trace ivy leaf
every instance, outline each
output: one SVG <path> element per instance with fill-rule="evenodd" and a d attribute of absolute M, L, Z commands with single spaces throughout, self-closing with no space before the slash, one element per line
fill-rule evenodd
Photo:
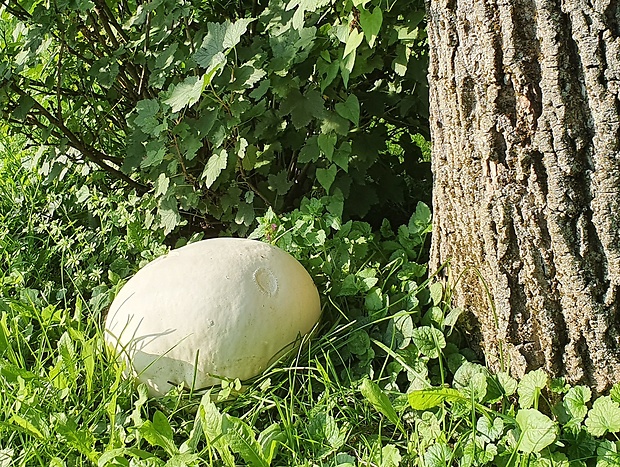
<path fill-rule="evenodd" d="M 383 15 L 380 7 L 375 7 L 372 13 L 365 9 L 360 9 L 360 25 L 364 33 L 366 40 L 371 48 L 373 47 L 383 21 Z"/>
<path fill-rule="evenodd" d="M 360 111 L 360 107 L 358 98 L 353 94 L 351 94 L 344 103 L 336 103 L 335 108 L 336 112 L 342 117 L 350 121 L 357 126 L 359 126 Z"/>
<path fill-rule="evenodd" d="M 332 164 L 327 169 L 321 168 L 316 168 L 316 177 L 319 182 L 326 192 L 328 192 L 334 181 L 336 176 L 337 170 L 336 165 Z"/>
<path fill-rule="evenodd" d="M 201 178 L 205 180 L 205 184 L 207 188 L 211 187 L 217 179 L 223 170 L 227 167 L 228 155 L 227 151 L 222 148 L 218 152 L 213 154 L 209 159 L 201 176 Z"/>
<path fill-rule="evenodd" d="M 612 400 L 610 396 L 602 396 L 595 400 L 588 414 L 585 424 L 589 433 L 594 436 L 599 437 L 604 436 L 607 432 L 614 433 L 620 431 L 620 405 L 616 402 Z"/>
<path fill-rule="evenodd" d="M 558 431 L 557 425 L 548 417 L 535 409 L 520 409 L 516 416 L 516 421 L 520 431 L 518 450 L 522 452 L 529 453 L 539 452 L 546 447 L 552 444 L 556 439 Z"/>
<path fill-rule="evenodd" d="M 204 77 L 190 76 L 181 83 L 176 85 L 169 98 L 163 102 L 171 106 L 173 114 L 188 106 L 195 104 L 199 100 L 203 90 L 204 81 Z"/>
<path fill-rule="evenodd" d="M 519 383 L 517 391 L 519 395 L 519 405 L 523 408 L 529 408 L 536 404 L 541 390 L 546 387 L 548 380 L 548 375 L 541 369 L 532 371 L 523 376 L 523 377 Z"/>

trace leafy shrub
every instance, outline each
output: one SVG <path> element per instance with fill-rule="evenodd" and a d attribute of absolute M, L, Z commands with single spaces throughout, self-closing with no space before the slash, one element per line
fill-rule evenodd
<path fill-rule="evenodd" d="M 429 170 L 417 143 L 428 136 L 425 36 L 423 2 L 370 0 L 349 2 L 213 2 L 154 0 L 145 3 L 82 0 L 56 3 L 50 9 L 45 1 L 11 2 L 3 7 L 0 46 L 0 107 L 12 131 L 24 134 L 42 148 L 41 162 L 48 176 L 60 175 L 70 161 L 89 161 L 140 194 L 141 210 L 150 212 L 144 225 L 169 233 L 189 219 L 193 232 L 202 227 L 244 234 L 267 207 L 281 213 L 297 207 L 304 194 L 330 194 L 344 198 L 344 217 L 368 215 L 374 206 L 379 222 L 387 212 L 403 217 L 421 196 L 420 185 L 428 193 Z"/>
<path fill-rule="evenodd" d="M 134 273 L 142 265 L 167 251 L 162 235 L 144 229 L 145 215 L 140 209 L 140 199 L 134 195 L 126 196 L 118 187 L 118 182 L 113 182 L 108 190 L 101 188 L 109 182 L 105 173 L 93 169 L 92 163 L 78 164 L 66 160 L 60 173 L 47 180 L 36 167 L 36 154 L 32 151 L 22 151 L 20 141 L 6 139 L 0 142 L 1 159 L 0 166 L 0 297 L 9 297 L 40 306 L 63 303 L 66 307 L 75 304 L 76 298 L 89 303 L 91 313 L 97 313 L 108 304 L 121 280 Z"/>

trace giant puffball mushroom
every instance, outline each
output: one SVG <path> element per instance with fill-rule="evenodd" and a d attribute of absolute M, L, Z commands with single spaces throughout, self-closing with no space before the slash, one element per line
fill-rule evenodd
<path fill-rule="evenodd" d="M 318 292 L 309 274 L 297 260 L 279 248 L 259 241 L 235 238 L 216 238 L 189 244 L 149 263 L 127 282 L 112 303 L 106 319 L 105 338 L 136 378 L 147 385 L 151 396 L 161 396 L 174 386 L 181 384 L 188 388 L 201 388 L 219 384 L 222 378 L 245 380 L 261 373 L 302 335 L 308 334 L 318 320 L 321 312 Z"/>

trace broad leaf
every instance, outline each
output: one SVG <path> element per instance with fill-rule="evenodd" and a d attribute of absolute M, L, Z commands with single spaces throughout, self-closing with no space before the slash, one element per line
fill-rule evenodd
<path fill-rule="evenodd" d="M 185 107 L 193 105 L 199 100 L 203 90 L 204 82 L 204 77 L 190 76 L 181 83 L 175 86 L 169 98 L 164 101 L 167 104 L 171 106 L 173 114 L 174 113 L 178 112 Z"/>
<path fill-rule="evenodd" d="M 620 405 L 608 396 L 602 396 L 595 400 L 588 414 L 585 424 L 589 433 L 594 436 L 598 437 L 603 436 L 607 433 L 615 433 L 620 431 Z"/>
<path fill-rule="evenodd" d="M 217 152 L 212 155 L 207 162 L 206 166 L 202 174 L 201 178 L 204 179 L 207 188 L 211 188 L 211 187 L 220 175 L 223 170 L 227 167 L 228 155 L 227 151 L 222 148 Z"/>
<path fill-rule="evenodd" d="M 520 431 L 520 436 L 518 442 L 518 450 L 522 452 L 529 453 L 540 452 L 541 450 L 555 442 L 558 432 L 557 424 L 548 417 L 537 410 L 533 409 L 520 409 L 516 416 L 516 421 Z"/>

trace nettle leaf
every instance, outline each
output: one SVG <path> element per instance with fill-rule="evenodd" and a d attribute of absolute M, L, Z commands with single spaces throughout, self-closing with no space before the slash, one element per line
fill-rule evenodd
<path fill-rule="evenodd" d="M 327 169 L 321 168 L 316 168 L 316 177 L 318 181 L 325 190 L 327 192 L 328 192 L 334 181 L 336 177 L 337 171 L 337 165 L 331 164 Z"/>
<path fill-rule="evenodd" d="M 175 86 L 169 98 L 163 102 L 171 106 L 173 114 L 174 113 L 178 112 L 185 107 L 193 105 L 200 99 L 204 86 L 204 77 L 190 76 L 181 83 Z"/>
<path fill-rule="evenodd" d="M 214 153 L 209 159 L 201 176 L 201 178 L 205 180 L 205 184 L 207 188 L 211 187 L 217 179 L 223 170 L 227 167 L 228 155 L 227 151 L 225 149 L 221 148 L 218 152 Z"/>
<path fill-rule="evenodd" d="M 517 391 L 519 395 L 519 404 L 521 408 L 528 408 L 537 405 L 538 400 L 541 390 L 546 387 L 548 380 L 548 375 L 541 369 L 534 371 L 532 371 L 523 376 L 523 377 L 519 383 Z"/>
<path fill-rule="evenodd" d="M 548 417 L 535 409 L 520 409 L 516 416 L 516 421 L 520 431 L 520 435 L 518 443 L 518 450 L 522 452 L 529 453 L 539 452 L 543 449 L 555 442 L 558 432 L 557 424 Z"/>
<path fill-rule="evenodd" d="M 607 433 L 615 433 L 620 431 L 620 405 L 616 402 L 612 400 L 610 396 L 602 396 L 595 400 L 588 414 L 585 424 L 589 433 L 594 436 L 599 437 L 603 436 Z"/>
<path fill-rule="evenodd" d="M 446 346 L 446 341 L 442 332 L 438 329 L 428 326 L 422 326 L 413 330 L 412 335 L 412 339 L 415 345 L 421 353 L 431 358 L 438 358 L 441 350 Z"/>
<path fill-rule="evenodd" d="M 587 402 L 591 400 L 591 389 L 585 386 L 577 386 L 570 388 L 564 397 L 563 404 L 568 414 L 570 414 L 572 418 L 582 422 L 586 416 L 588 412 Z"/>
<path fill-rule="evenodd" d="M 439 388 L 424 388 L 411 391 L 408 395 L 408 401 L 411 407 L 415 410 L 427 410 L 435 407 L 445 402 L 464 401 L 468 401 L 469 398 L 456 389 L 443 387 Z"/>
<path fill-rule="evenodd" d="M 335 108 L 336 112 L 342 117 L 350 121 L 357 126 L 359 126 L 360 110 L 360 106 L 358 98 L 353 94 L 351 94 L 344 103 L 336 103 Z"/>
<path fill-rule="evenodd" d="M 360 9 L 360 17 L 359 21 L 365 36 L 366 40 L 371 48 L 373 47 L 382 24 L 383 20 L 383 15 L 380 7 L 375 7 L 371 13 L 365 9 Z"/>

